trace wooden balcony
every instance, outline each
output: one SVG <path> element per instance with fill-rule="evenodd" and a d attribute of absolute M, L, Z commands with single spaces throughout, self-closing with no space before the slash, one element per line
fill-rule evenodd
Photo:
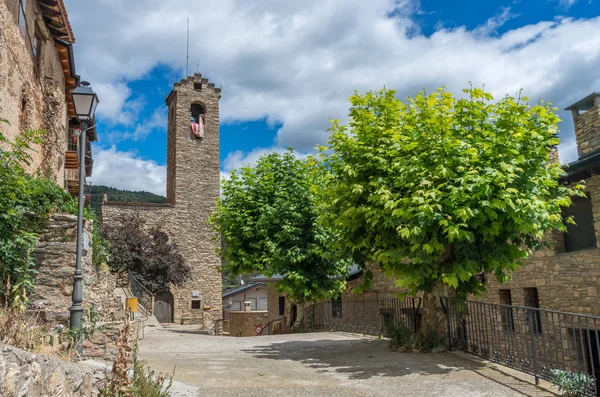
<path fill-rule="evenodd" d="M 79 157 L 77 152 L 69 150 L 65 154 L 65 168 L 68 169 L 78 169 L 79 167 Z"/>

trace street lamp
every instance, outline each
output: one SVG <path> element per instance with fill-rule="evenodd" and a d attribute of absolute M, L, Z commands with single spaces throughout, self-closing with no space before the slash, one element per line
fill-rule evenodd
<path fill-rule="evenodd" d="M 81 135 L 78 141 L 79 145 L 79 184 L 78 213 L 76 257 L 76 266 L 74 276 L 72 299 L 72 305 L 70 309 L 70 325 L 71 329 L 76 329 L 81 327 L 83 313 L 82 274 L 81 261 L 82 251 L 83 215 L 83 208 L 85 199 L 84 195 L 86 134 L 88 127 L 94 117 L 96 108 L 99 102 L 97 96 L 91 88 L 88 82 L 83 81 L 80 86 L 71 93 L 76 115 L 80 122 Z"/>

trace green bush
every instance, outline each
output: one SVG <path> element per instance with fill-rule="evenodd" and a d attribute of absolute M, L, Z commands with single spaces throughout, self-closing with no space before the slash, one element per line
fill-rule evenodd
<path fill-rule="evenodd" d="M 594 378 L 583 372 L 573 372 L 556 369 L 551 370 L 550 381 L 554 383 L 559 387 L 559 391 L 563 391 L 566 392 L 565 396 L 570 397 L 576 397 L 588 395 L 593 392 L 594 386 Z"/>
<path fill-rule="evenodd" d="M 397 324 L 392 324 L 388 326 L 387 336 L 390 338 L 389 345 L 390 349 L 396 351 L 410 351 L 417 350 L 423 353 L 429 353 L 438 347 L 443 346 L 445 338 L 436 331 L 432 329 L 422 329 L 415 333 L 412 329 L 401 323 Z"/>
<path fill-rule="evenodd" d="M 0 283 L 6 288 L 0 288 L 0 301 L 23 311 L 28 302 L 28 296 L 32 289 L 35 272 L 35 264 L 31 254 L 38 240 L 38 234 L 43 228 L 50 212 L 62 210 L 72 204 L 73 200 L 67 192 L 52 181 L 39 175 L 35 176 L 28 173 L 27 169 L 31 162 L 31 144 L 42 144 L 45 130 L 27 130 L 11 141 L 0 131 Z M 9 122 L 0 119 L 0 126 Z"/>
<path fill-rule="evenodd" d="M 389 345 L 391 350 L 398 350 L 402 349 L 411 350 L 414 348 L 415 338 L 414 332 L 403 324 L 397 324 L 388 326 L 387 336 L 390 338 Z"/>

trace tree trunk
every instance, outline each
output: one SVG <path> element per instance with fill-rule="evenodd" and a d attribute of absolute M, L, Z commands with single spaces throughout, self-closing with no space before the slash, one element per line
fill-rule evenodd
<path fill-rule="evenodd" d="M 441 335 L 447 335 L 447 318 L 441 305 L 440 298 L 449 296 L 452 292 L 450 288 L 442 284 L 438 284 L 431 291 L 423 293 L 422 302 L 422 317 L 421 330 L 427 330 L 432 329 Z"/>

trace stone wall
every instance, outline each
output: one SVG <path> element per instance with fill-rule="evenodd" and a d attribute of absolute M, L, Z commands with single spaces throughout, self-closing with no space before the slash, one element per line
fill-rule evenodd
<path fill-rule="evenodd" d="M 231 311 L 229 314 L 229 320 L 228 331 L 231 336 L 242 337 L 253 336 L 257 336 L 256 329 L 258 327 L 263 327 L 267 325 L 268 313 L 267 311 L 253 311 L 249 312 L 239 311 Z"/>
<path fill-rule="evenodd" d="M 487 275 L 486 286 L 487 292 L 478 299 L 488 302 L 500 303 L 501 290 L 510 290 L 512 304 L 522 306 L 527 304 L 524 288 L 537 288 L 540 308 L 596 315 L 600 315 L 600 299 L 599 295 L 600 265 L 600 176 L 596 175 L 586 180 L 587 194 L 592 203 L 592 210 L 597 243 L 597 247 L 585 250 L 572 252 L 564 252 L 562 233 L 558 232 L 549 233 L 547 240 L 551 243 L 551 247 L 533 253 L 524 266 L 516 271 L 510 281 L 504 284 L 499 284 L 493 275 Z"/>
<path fill-rule="evenodd" d="M 216 210 L 216 202 L 220 193 L 219 113 L 220 90 L 198 73 L 177 83 L 167 99 L 169 114 L 167 158 L 167 205 L 151 205 L 140 203 L 125 203 L 103 202 L 103 223 L 117 222 L 123 214 L 138 213 L 146 222 L 147 226 L 159 226 L 166 231 L 179 248 L 187 264 L 191 269 L 190 279 L 180 287 L 171 288 L 175 303 L 174 322 L 184 324 L 198 324 L 214 333 L 219 333 L 222 310 L 222 276 L 219 270 L 221 262 L 215 251 L 219 246 L 208 220 L 209 216 Z M 204 138 L 198 139 L 190 131 L 191 104 L 201 104 L 206 111 L 206 129 Z M 192 300 L 201 300 L 200 308 L 192 308 Z"/>
<path fill-rule="evenodd" d="M 371 271 L 372 275 L 371 288 L 359 294 L 353 293 L 352 289 L 364 282 L 364 274 L 352 280 L 347 282 L 348 288 L 342 293 L 341 300 L 350 303 L 344 307 L 346 311 L 348 308 L 360 307 L 361 310 L 355 309 L 350 310 L 345 314 L 344 321 L 350 323 L 354 322 L 359 323 L 363 322 L 362 303 L 357 306 L 352 302 L 361 301 L 369 301 L 366 304 L 369 310 L 377 306 L 374 302 L 385 299 L 395 299 L 402 290 L 396 286 L 393 279 L 385 276 L 382 270 L 375 264 L 367 264 L 363 272 Z M 268 322 L 277 321 L 281 322 L 282 326 L 288 327 L 293 324 L 289 324 L 292 307 L 295 303 L 288 298 L 285 293 L 278 291 L 275 286 L 275 282 L 269 282 L 267 291 L 268 307 Z M 279 315 L 279 297 L 285 297 L 285 302 L 284 315 Z M 298 314 L 297 319 L 301 319 L 305 314 L 300 312 L 300 309 L 306 306 L 310 306 L 310 303 L 298 306 Z"/>
<path fill-rule="evenodd" d="M 67 109 L 65 101 L 65 80 L 62 67 L 52 37 L 48 35 L 37 1 L 26 1 L 27 25 L 27 35 L 22 35 L 17 20 L 18 1 L 12 0 L 0 1 L 0 117 L 9 121 L 10 125 L 1 124 L 3 133 L 12 139 L 26 129 L 45 129 L 48 133 L 42 145 L 35 145 L 31 153 L 33 160 L 29 168 L 31 172 L 40 170 L 47 176 L 54 179 L 61 186 L 65 185 L 64 157 L 67 146 Z M 38 58 L 34 57 L 32 51 L 32 42 L 36 28 L 40 37 Z"/>
<path fill-rule="evenodd" d="M 579 156 L 582 157 L 593 153 L 600 150 L 600 95 L 594 98 L 594 106 L 590 109 L 580 114 L 578 110 L 574 109 L 572 113 L 573 115 L 574 124 Z"/>
<path fill-rule="evenodd" d="M 91 397 L 97 396 L 99 388 L 103 387 L 105 375 L 102 369 L 89 366 L 81 363 L 77 364 L 61 360 L 55 357 L 34 354 L 11 346 L 0 344 L 0 395 L 4 397 L 39 396 Z"/>
<path fill-rule="evenodd" d="M 40 240 L 33 253 L 36 263 L 37 272 L 35 279 L 35 289 L 32 295 L 29 310 L 39 316 L 41 320 L 53 323 L 68 323 L 70 313 L 68 309 L 71 305 L 72 301 L 73 276 L 75 268 L 77 217 L 73 215 L 61 214 L 55 214 L 50 216 L 47 227 L 40 236 Z M 92 250 L 91 223 L 87 221 L 84 224 L 84 233 L 87 237 L 84 241 L 84 248 L 82 252 L 83 288 L 83 295 L 86 306 L 95 305 L 101 321 L 108 321 L 119 320 L 122 309 L 121 299 L 114 295 L 115 283 L 115 277 L 107 272 L 98 270 L 92 262 Z"/>

